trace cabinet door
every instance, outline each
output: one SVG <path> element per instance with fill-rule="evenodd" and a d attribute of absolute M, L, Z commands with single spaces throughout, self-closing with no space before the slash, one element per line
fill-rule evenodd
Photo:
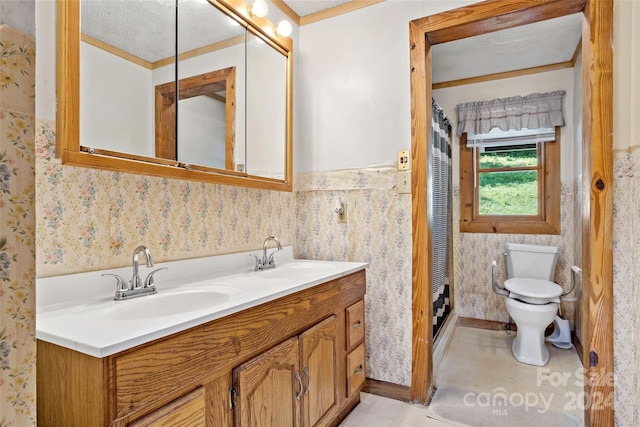
<path fill-rule="evenodd" d="M 129 427 L 181 427 L 185 426 L 196 427 L 206 427 L 205 412 L 205 397 L 204 388 L 200 387 L 192 392 L 168 404 L 139 420 L 129 424 Z"/>
<path fill-rule="evenodd" d="M 296 427 L 301 425 L 300 401 L 303 391 L 302 381 L 299 371 L 299 343 L 298 338 L 294 337 L 256 357 L 234 369 L 233 375 L 236 392 L 236 397 L 234 413 L 236 427 L 260 427 L 289 426 Z"/>
<path fill-rule="evenodd" d="M 336 331 L 337 325 L 336 316 L 334 315 L 306 331 L 300 335 L 301 343 L 301 361 L 303 369 L 303 381 L 305 385 L 304 407 L 303 416 L 307 427 L 324 425 L 333 418 L 333 409 L 337 408 L 337 356 L 337 338 Z"/>

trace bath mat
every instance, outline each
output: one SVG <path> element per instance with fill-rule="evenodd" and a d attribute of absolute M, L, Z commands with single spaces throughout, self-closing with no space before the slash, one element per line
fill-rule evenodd
<path fill-rule="evenodd" d="M 545 407 L 540 396 L 524 393 L 508 393 L 503 389 L 499 388 L 488 392 L 476 392 L 450 387 L 443 386 L 438 388 L 428 408 L 427 416 L 431 418 L 451 424 L 461 426 L 482 427 L 486 426 L 495 427 L 542 427 L 582 427 L 583 423 L 579 419 L 572 415 L 563 414 Z"/>

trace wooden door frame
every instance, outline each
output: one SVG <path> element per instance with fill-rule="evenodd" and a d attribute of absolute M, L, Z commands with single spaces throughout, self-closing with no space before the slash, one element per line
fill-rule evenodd
<path fill-rule="evenodd" d="M 614 426 L 613 389 L 613 259 L 612 248 L 613 216 L 613 50 L 611 44 L 613 37 L 613 0 L 490 0 L 415 20 L 409 23 L 411 81 L 411 117 L 412 159 L 414 165 L 426 165 L 428 136 L 432 126 L 427 117 L 432 95 L 432 45 L 583 11 L 582 40 L 583 124 L 582 137 L 583 160 L 582 249 L 583 285 L 582 311 L 583 315 L 582 333 L 583 360 L 589 362 L 585 369 L 585 393 L 593 398 L 598 397 L 602 405 L 591 405 L 585 409 L 585 425 Z M 433 302 L 428 285 L 433 270 L 430 262 L 431 232 L 427 214 L 427 168 L 414 166 L 412 170 L 412 367 L 411 400 L 426 404 L 433 390 L 432 326 Z"/>

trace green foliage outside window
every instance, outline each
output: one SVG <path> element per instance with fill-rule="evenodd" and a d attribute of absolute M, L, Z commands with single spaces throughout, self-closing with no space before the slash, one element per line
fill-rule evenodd
<path fill-rule="evenodd" d="M 495 169 L 529 167 L 536 167 L 538 160 L 536 147 L 523 149 L 503 149 L 490 152 L 481 153 L 480 158 L 479 189 L 479 214 L 484 215 L 538 215 L 538 174 L 537 170 L 507 171 L 495 171 Z M 494 170 L 490 172 L 481 171 L 489 168 Z"/>

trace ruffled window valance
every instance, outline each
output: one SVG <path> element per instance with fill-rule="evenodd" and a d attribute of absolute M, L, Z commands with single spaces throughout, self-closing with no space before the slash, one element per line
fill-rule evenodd
<path fill-rule="evenodd" d="M 470 135 L 484 134 L 489 133 L 491 129 L 498 128 L 504 131 L 513 130 L 548 128 L 561 127 L 565 125 L 562 109 L 562 99 L 566 92 L 562 90 L 543 94 L 537 93 L 526 96 L 518 96 L 491 100 L 466 103 L 457 105 L 458 113 L 458 119 L 457 136 L 465 132 Z"/>

